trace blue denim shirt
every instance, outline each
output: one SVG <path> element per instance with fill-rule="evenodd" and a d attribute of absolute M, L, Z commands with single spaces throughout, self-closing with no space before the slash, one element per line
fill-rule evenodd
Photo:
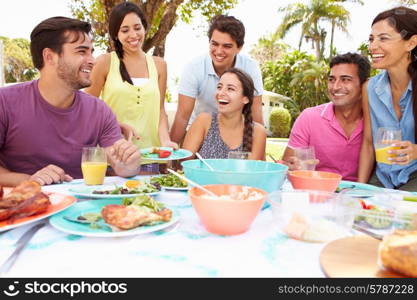
<path fill-rule="evenodd" d="M 415 145 L 415 141 L 414 132 L 415 134 L 412 97 L 412 85 L 410 80 L 407 88 L 401 97 L 399 103 L 402 116 L 400 120 L 397 118 L 392 101 L 392 96 L 388 73 L 384 71 L 370 79 L 367 89 L 371 121 L 372 133 L 373 140 L 376 141 L 376 134 L 379 127 L 394 127 L 402 130 L 402 140 L 408 140 Z M 416 160 L 404 166 L 396 165 L 390 165 L 381 163 L 377 163 L 376 174 L 381 183 L 388 188 L 398 187 L 408 182 L 410 174 L 417 170 L 417 160 Z"/>

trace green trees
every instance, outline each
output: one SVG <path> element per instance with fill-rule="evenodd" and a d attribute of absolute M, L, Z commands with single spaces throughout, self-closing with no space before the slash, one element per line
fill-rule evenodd
<path fill-rule="evenodd" d="M 276 107 L 272 109 L 269 118 L 270 130 L 272 134 L 273 137 L 286 138 L 288 137 L 291 127 L 291 115 L 287 109 L 285 108 L 280 107 Z"/>
<path fill-rule="evenodd" d="M 22 38 L 18 38 L 12 39 L 6 37 L 0 36 L 0 38 L 3 42 L 4 48 L 4 66 L 5 82 L 8 83 L 24 81 L 31 80 L 37 75 L 37 72 L 33 65 L 31 58 L 30 51 L 30 44 L 28 40 Z"/>
<path fill-rule="evenodd" d="M 333 40 L 335 28 L 342 30 L 343 32 L 347 32 L 347 25 L 350 21 L 350 14 L 339 2 L 347 2 L 342 0 L 310 0 L 308 4 L 298 3 L 291 4 L 278 10 L 286 13 L 280 25 L 277 30 L 277 34 L 282 38 L 288 33 L 288 31 L 297 25 L 301 25 L 301 33 L 299 43 L 299 51 L 301 47 L 303 39 L 305 38 L 307 42 L 311 41 L 313 49 L 315 49 L 317 60 L 322 60 L 324 56 L 325 43 L 327 32 L 322 25 L 323 22 L 331 22 L 331 30 L 330 53 L 332 53 L 333 45 Z M 350 2 L 356 2 L 362 4 L 364 3 L 360 0 L 353 0 Z"/>
<path fill-rule="evenodd" d="M 238 0 L 223 0 L 219 1 L 203 0 L 135 0 L 134 2 L 143 10 L 148 22 L 151 26 L 147 33 L 146 39 L 143 46 L 145 52 L 153 48 L 153 55 L 164 57 L 165 51 L 165 45 L 166 37 L 173 27 L 179 18 L 186 23 L 190 23 L 195 12 L 199 12 L 208 19 L 232 8 L 237 4 Z M 71 0 L 71 11 L 76 18 L 92 23 L 95 37 L 96 44 L 100 47 L 110 49 L 107 24 L 109 15 L 113 7 L 124 0 Z"/>
<path fill-rule="evenodd" d="M 281 59 L 274 61 L 268 61 L 261 65 L 262 74 L 264 81 L 264 89 L 292 98 L 283 104 L 290 111 L 293 122 L 303 109 L 323 103 L 328 102 L 327 91 L 327 82 L 328 66 L 324 61 L 317 62 L 314 56 L 296 50 L 283 55 Z"/>
<path fill-rule="evenodd" d="M 258 61 L 261 65 L 268 61 L 275 61 L 281 58 L 290 47 L 290 46 L 282 42 L 282 41 L 276 33 L 268 36 L 261 37 L 258 41 L 257 46 L 251 49 L 250 54 L 254 59 Z"/>

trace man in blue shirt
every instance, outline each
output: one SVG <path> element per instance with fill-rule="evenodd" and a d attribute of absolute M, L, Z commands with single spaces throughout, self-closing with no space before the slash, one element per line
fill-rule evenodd
<path fill-rule="evenodd" d="M 252 107 L 252 111 L 253 121 L 263 124 L 262 115 L 262 101 L 261 96 L 263 92 L 263 88 L 261 72 L 257 62 L 247 56 L 239 54 L 243 46 L 244 42 L 245 29 L 242 22 L 231 16 L 220 15 L 215 17 L 211 20 L 208 33 L 209 41 L 209 53 L 205 55 L 197 57 L 186 66 L 180 81 L 179 90 L 178 106 L 173 125 L 170 133 L 172 141 L 180 143 L 185 135 L 187 126 L 192 122 L 199 113 L 204 112 L 215 112 L 217 109 L 215 98 L 215 94 L 221 74 L 230 67 L 235 67 L 243 70 L 251 76 L 255 85 L 256 91 Z"/>

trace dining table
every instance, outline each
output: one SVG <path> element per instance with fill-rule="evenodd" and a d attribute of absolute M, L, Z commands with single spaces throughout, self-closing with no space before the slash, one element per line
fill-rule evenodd
<path fill-rule="evenodd" d="M 209 233 L 202 224 L 193 207 L 187 191 L 164 190 L 153 197 L 178 214 L 178 221 L 163 229 L 126 236 L 112 236 L 100 237 L 79 235 L 58 230 L 49 223 L 40 229 L 30 240 L 14 264 L 2 277 L 163 277 L 309 277 L 326 277 L 320 266 L 319 255 L 326 243 L 311 243 L 291 239 L 279 231 L 274 222 L 271 208 L 266 205 L 260 211 L 247 232 L 238 235 L 226 236 Z M 15 249 L 17 240 L 40 220 L 0 232 L 0 266 Z M 41 189 L 46 193 L 72 195 L 71 189 L 84 184 L 82 180 L 75 180 L 71 182 L 46 186 Z M 121 184 L 128 179 L 119 177 L 105 177 L 105 184 Z M 86 201 L 105 201 L 102 199 L 90 199 L 86 197 L 75 196 L 77 200 L 76 204 Z M 146 180 L 150 176 L 137 176 L 133 179 Z M 284 186 L 290 185 L 286 180 Z"/>

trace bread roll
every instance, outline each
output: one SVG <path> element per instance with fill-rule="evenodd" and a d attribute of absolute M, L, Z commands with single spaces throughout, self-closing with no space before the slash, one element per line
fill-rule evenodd
<path fill-rule="evenodd" d="M 398 272 L 410 277 L 417 277 L 417 231 L 397 230 L 393 233 L 385 236 L 379 247 L 379 259 L 383 266 L 394 271 Z"/>

